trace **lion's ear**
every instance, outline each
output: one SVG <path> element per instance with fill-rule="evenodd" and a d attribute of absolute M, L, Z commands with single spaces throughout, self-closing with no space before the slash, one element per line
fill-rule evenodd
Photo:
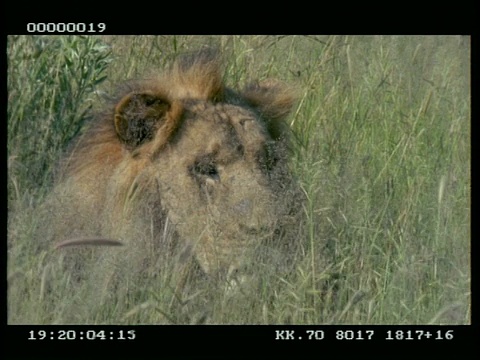
<path fill-rule="evenodd" d="M 119 137 L 128 147 L 133 148 L 153 139 L 157 129 L 165 122 L 167 114 L 171 106 L 168 101 L 150 92 L 143 92 L 139 93 L 133 92 L 122 98 L 115 108 L 114 123 L 116 132 Z"/>
<path fill-rule="evenodd" d="M 285 84 L 277 80 L 272 79 L 268 79 L 261 82 L 254 83 L 246 86 L 242 94 L 249 104 L 260 112 L 267 122 L 268 129 L 274 139 L 281 137 L 285 127 L 283 120 L 289 115 L 292 110 L 296 100 L 296 97 L 293 90 Z"/>

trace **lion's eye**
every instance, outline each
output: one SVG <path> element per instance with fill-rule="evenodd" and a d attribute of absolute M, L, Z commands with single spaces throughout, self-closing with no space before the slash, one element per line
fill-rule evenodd
<path fill-rule="evenodd" d="M 191 172 L 197 179 L 202 180 L 209 179 L 219 181 L 220 178 L 216 164 L 210 159 L 204 158 L 197 161 L 191 168 Z"/>
<path fill-rule="evenodd" d="M 207 176 L 211 178 L 218 178 L 219 176 L 218 171 L 216 167 L 213 163 L 208 163 L 210 164 L 200 164 L 197 168 L 197 172 L 202 175 Z"/>
<path fill-rule="evenodd" d="M 263 151 L 259 153 L 258 158 L 258 160 L 262 168 L 263 169 L 267 172 L 269 172 L 273 170 L 276 166 L 278 162 L 278 156 L 276 153 L 275 148 L 273 143 L 267 143 Z"/>

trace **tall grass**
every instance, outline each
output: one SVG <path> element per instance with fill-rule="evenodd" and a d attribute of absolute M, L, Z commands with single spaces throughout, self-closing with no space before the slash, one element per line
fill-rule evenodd
<path fill-rule="evenodd" d="M 19 200 L 24 191 L 47 187 L 52 173 L 52 166 L 69 143 L 79 132 L 92 106 L 94 89 L 106 78 L 104 72 L 110 60 L 108 47 L 95 38 L 89 37 L 63 36 L 54 37 L 42 36 L 11 36 L 8 40 L 8 144 L 10 177 L 9 199 L 11 204 Z"/>
<path fill-rule="evenodd" d="M 189 323 L 402 324 L 464 324 L 470 321 L 470 50 L 468 38 L 448 36 L 249 36 L 36 37 L 10 37 L 8 43 L 9 260 L 9 323 Z M 195 49 L 205 44 L 219 46 L 226 61 L 225 74 L 227 83 L 234 87 L 251 79 L 277 77 L 295 86 L 299 96 L 298 106 L 289 122 L 296 138 L 292 149 L 291 166 L 305 194 L 304 220 L 298 238 L 303 250 L 291 275 L 277 275 L 274 282 L 264 284 L 262 291 L 225 299 L 220 293 L 210 294 L 208 300 L 214 304 L 208 313 L 190 307 L 184 298 L 179 306 L 174 293 L 153 277 L 148 277 L 140 284 L 124 284 L 135 288 L 135 292 L 101 295 L 106 300 L 95 310 L 72 308 L 76 298 L 98 297 L 98 284 L 87 283 L 73 295 L 67 291 L 68 274 L 62 273 L 61 259 L 50 248 L 36 249 L 34 236 L 35 224 L 42 219 L 33 211 L 35 200 L 50 188 L 53 165 L 72 138 L 80 132 L 91 107 L 102 107 L 95 94 L 110 94 L 114 83 L 148 74 L 162 67 L 180 53 Z M 174 284 L 173 274 L 164 274 L 161 283 Z"/>

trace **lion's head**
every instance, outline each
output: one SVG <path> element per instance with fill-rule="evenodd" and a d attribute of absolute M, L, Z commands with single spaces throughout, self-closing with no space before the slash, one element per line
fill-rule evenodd
<path fill-rule="evenodd" d="M 94 236 L 120 240 L 130 247 L 135 247 L 139 232 L 132 234 L 131 227 L 142 228 L 152 241 L 161 242 L 166 221 L 173 225 L 184 250 L 193 255 L 207 274 L 231 274 L 241 269 L 248 253 L 254 252 L 258 245 L 280 235 L 283 219 L 288 218 L 291 178 L 286 164 L 287 128 L 284 121 L 292 109 L 294 98 L 289 88 L 282 83 L 272 80 L 252 83 L 240 91 L 231 90 L 224 85 L 218 56 L 208 50 L 179 59 L 163 76 L 128 84 L 110 110 L 98 118 L 78 142 L 69 156 L 60 186 L 74 194 L 78 211 L 89 212 L 90 216 L 101 220 L 93 231 L 77 217 L 79 231 L 72 231 L 73 235 Z"/>

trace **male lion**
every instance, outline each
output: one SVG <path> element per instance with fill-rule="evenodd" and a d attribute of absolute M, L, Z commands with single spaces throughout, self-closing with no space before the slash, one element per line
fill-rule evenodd
<path fill-rule="evenodd" d="M 193 258 L 206 275 L 228 279 L 248 272 L 248 257 L 284 236 L 284 225 L 291 219 L 293 184 L 287 166 L 286 152 L 287 128 L 283 122 L 295 103 L 291 90 L 279 81 L 268 80 L 251 84 L 238 92 L 226 87 L 223 82 L 219 58 L 213 51 L 202 51 L 179 58 L 164 75 L 157 78 L 128 83 L 110 109 L 96 118 L 82 137 L 76 142 L 67 158 L 54 192 L 58 210 L 56 224 L 51 230 L 57 240 L 70 240 L 59 245 L 122 242 L 125 254 L 147 253 L 151 260 L 156 253 L 179 250 L 181 260 Z M 135 268 L 127 259 L 123 266 Z"/>

